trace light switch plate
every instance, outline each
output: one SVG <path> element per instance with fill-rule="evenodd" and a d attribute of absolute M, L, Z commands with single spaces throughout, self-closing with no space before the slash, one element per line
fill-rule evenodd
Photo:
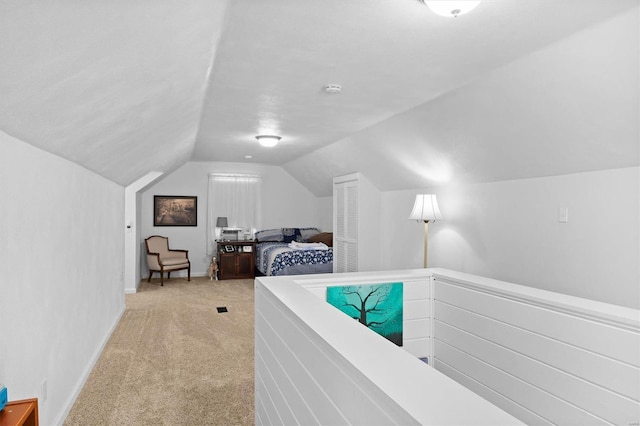
<path fill-rule="evenodd" d="M 566 207 L 560 207 L 558 213 L 558 221 L 561 223 L 567 223 L 568 221 L 568 208 Z"/>

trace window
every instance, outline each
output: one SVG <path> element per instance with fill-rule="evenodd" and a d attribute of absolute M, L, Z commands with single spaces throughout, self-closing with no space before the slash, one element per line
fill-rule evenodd
<path fill-rule="evenodd" d="M 260 225 L 260 210 L 261 177 L 257 175 L 235 174 L 221 174 L 215 173 L 209 175 L 208 194 L 208 248 L 207 252 L 209 256 L 215 252 L 216 226 L 217 217 L 228 217 L 228 227 L 238 229 L 242 232 L 248 232 L 252 237 Z"/>

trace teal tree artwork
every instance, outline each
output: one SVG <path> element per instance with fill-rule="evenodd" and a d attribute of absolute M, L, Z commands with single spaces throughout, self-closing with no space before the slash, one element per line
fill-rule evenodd
<path fill-rule="evenodd" d="M 367 327 L 401 347 L 403 340 L 403 283 L 386 283 L 366 285 L 342 286 L 327 287 L 327 302 Z"/>

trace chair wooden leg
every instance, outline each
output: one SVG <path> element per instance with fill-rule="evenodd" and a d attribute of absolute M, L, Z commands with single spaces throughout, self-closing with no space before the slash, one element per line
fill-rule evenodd
<path fill-rule="evenodd" d="M 190 267 L 189 265 L 188 272 L 188 281 L 190 281 Z"/>
<path fill-rule="evenodd" d="M 164 271 L 162 270 L 160 271 L 161 277 L 161 286 L 163 286 L 163 281 Z"/>
<path fill-rule="evenodd" d="M 148 282 L 150 282 L 153 272 L 154 271 L 150 271 L 149 273 Z"/>

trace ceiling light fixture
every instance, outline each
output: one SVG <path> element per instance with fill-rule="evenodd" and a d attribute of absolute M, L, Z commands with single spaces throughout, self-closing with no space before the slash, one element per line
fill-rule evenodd
<path fill-rule="evenodd" d="M 281 137 L 274 135 L 259 135 L 255 137 L 262 146 L 267 147 L 273 147 L 278 144 L 278 143 L 281 139 Z"/>
<path fill-rule="evenodd" d="M 439 15 L 447 17 L 456 17 L 469 12 L 478 6 L 481 0 L 421 0 L 424 4 L 428 6 L 431 11 Z"/>

